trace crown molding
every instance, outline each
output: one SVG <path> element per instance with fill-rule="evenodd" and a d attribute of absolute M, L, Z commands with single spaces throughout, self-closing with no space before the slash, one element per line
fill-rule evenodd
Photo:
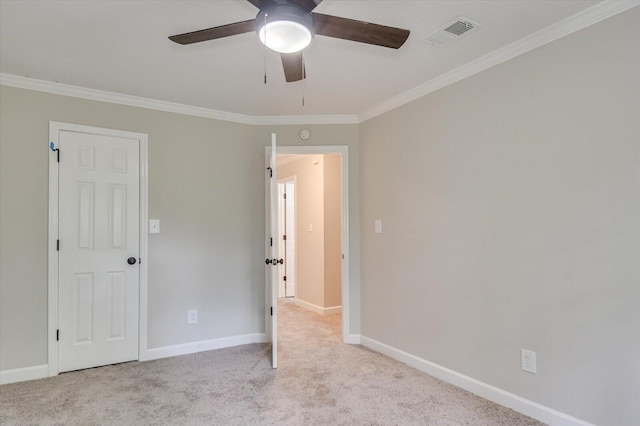
<path fill-rule="evenodd" d="M 357 115 L 353 114 L 354 115 L 307 115 L 285 116 L 251 116 L 251 124 L 256 125 L 296 125 L 319 124 L 359 124 L 360 122 Z"/>
<path fill-rule="evenodd" d="M 357 115 L 361 123 L 413 101 L 435 91 L 530 51 L 627 10 L 640 5 L 640 0 L 606 0 L 534 33 L 528 36 L 446 73 L 387 100 Z"/>
<path fill-rule="evenodd" d="M 358 117 L 354 115 L 309 115 L 287 116 L 255 116 L 232 113 L 200 107 L 117 93 L 37 79 L 9 74 L 0 73 L 0 85 L 7 86 L 67 96 L 143 108 L 224 121 L 252 125 L 295 125 L 318 124 L 358 124 Z"/>
<path fill-rule="evenodd" d="M 205 108 L 87 88 L 8 74 L 0 73 L 0 85 L 8 86 L 79 98 L 125 105 L 186 115 L 251 125 L 295 125 L 318 124 L 358 124 L 406 104 L 435 91 L 549 43 L 627 10 L 640 5 L 640 0 L 606 0 L 572 16 L 562 20 L 524 38 L 499 49 L 380 103 L 358 114 L 332 115 L 259 116 L 244 115 Z"/>

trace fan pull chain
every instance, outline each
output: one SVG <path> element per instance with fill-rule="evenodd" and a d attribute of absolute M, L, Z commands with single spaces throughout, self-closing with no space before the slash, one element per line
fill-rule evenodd
<path fill-rule="evenodd" d="M 304 55 L 304 50 L 302 53 L 302 77 L 303 81 L 302 96 L 302 107 L 306 106 L 305 105 L 305 101 L 306 81 L 306 71 Z"/>
<path fill-rule="evenodd" d="M 265 20 L 264 31 L 264 38 L 265 36 L 263 53 L 264 57 L 264 83 L 266 86 L 267 82 L 267 24 L 267 15 L 269 15 L 265 13 L 264 20 Z"/>

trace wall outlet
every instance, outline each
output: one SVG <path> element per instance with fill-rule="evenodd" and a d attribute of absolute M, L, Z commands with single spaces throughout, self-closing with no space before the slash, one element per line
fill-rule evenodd
<path fill-rule="evenodd" d="M 188 311 L 188 316 L 187 320 L 188 324 L 196 324 L 197 322 L 197 310 L 195 309 Z"/>
<path fill-rule="evenodd" d="M 535 374 L 536 374 L 536 353 L 529 350 L 521 349 L 521 366 L 522 370 Z"/>

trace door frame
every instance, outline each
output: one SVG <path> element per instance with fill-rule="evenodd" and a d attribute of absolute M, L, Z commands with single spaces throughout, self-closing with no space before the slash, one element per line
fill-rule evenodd
<path fill-rule="evenodd" d="M 297 176 L 292 176 L 282 179 L 278 179 L 277 183 L 279 189 L 281 185 L 286 186 L 287 183 L 293 183 L 294 189 L 294 201 L 295 199 L 295 192 L 297 192 Z M 293 219 L 294 225 L 293 225 L 295 229 L 297 222 L 297 202 L 294 206 L 294 217 Z M 297 256 L 295 256 L 294 261 L 294 276 L 297 275 Z M 284 252 L 285 266 L 288 261 L 286 259 L 286 242 L 284 245 L 284 251 L 281 247 L 281 250 Z M 286 298 L 286 281 L 284 284 L 284 296 L 281 297 Z M 297 234 L 294 230 L 294 245 Z M 284 220 L 285 224 L 285 230 L 286 228 L 286 215 Z M 284 274 L 286 277 L 286 266 L 285 268 Z M 294 278 L 294 284 L 296 281 L 295 276 Z M 295 298 L 295 289 L 293 298 Z M 286 207 L 286 201 L 285 204 L 285 209 Z M 282 240 L 280 242 L 282 245 Z M 280 293 L 279 296 L 280 299 Z"/>
<path fill-rule="evenodd" d="M 350 313 L 349 282 L 350 262 L 349 239 L 349 160 L 348 145 L 322 145 L 320 146 L 277 146 L 277 154 L 293 154 L 308 155 L 339 154 L 341 157 L 341 229 L 342 271 L 342 287 L 341 291 L 342 315 L 342 339 L 344 343 L 355 343 L 350 336 Z M 270 330 L 270 314 L 268 304 L 265 310 L 265 331 L 269 336 Z M 271 146 L 265 146 L 265 164 L 268 166 L 271 153 Z M 269 212 L 269 206 L 267 201 L 265 208 L 265 223 L 267 223 Z M 269 239 L 269 229 L 265 229 L 265 240 Z M 265 186 L 268 191 L 268 179 L 265 179 Z"/>
<path fill-rule="evenodd" d="M 58 357 L 58 346 L 56 336 L 58 325 L 58 307 L 59 253 L 56 246 L 59 234 L 59 164 L 57 160 L 57 153 L 62 157 L 66 154 L 59 151 L 55 153 L 50 146 L 51 142 L 55 148 L 59 148 L 59 135 L 61 131 L 67 131 L 133 139 L 138 140 L 140 152 L 139 161 L 139 173 L 140 227 L 139 242 L 141 263 L 139 269 L 139 301 L 138 360 L 143 359 L 147 344 L 147 302 L 148 252 L 148 138 L 146 134 L 53 121 L 49 121 L 49 139 L 47 143 L 47 147 L 49 154 L 49 198 L 48 221 L 48 325 L 47 329 L 48 365 L 48 376 L 55 376 L 59 374 Z"/>

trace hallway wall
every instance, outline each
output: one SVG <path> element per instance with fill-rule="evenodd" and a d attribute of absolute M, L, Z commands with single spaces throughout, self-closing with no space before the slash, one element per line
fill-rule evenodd
<path fill-rule="evenodd" d="M 341 162 L 340 155 L 334 154 L 310 155 L 283 165 L 278 168 L 277 174 L 278 180 L 296 176 L 296 242 L 297 246 L 296 281 L 296 300 L 310 304 L 320 308 L 331 308 L 341 305 L 341 195 Z"/>

